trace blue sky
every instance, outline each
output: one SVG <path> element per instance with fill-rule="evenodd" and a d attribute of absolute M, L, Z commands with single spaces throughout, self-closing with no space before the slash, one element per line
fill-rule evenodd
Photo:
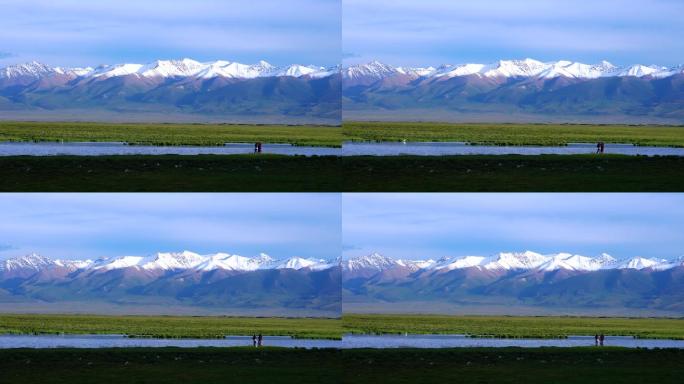
<path fill-rule="evenodd" d="M 296 256 L 324 258 L 340 257 L 340 194 L 255 194 L 1 194 L 0 199 L 0 259 L 36 252 L 52 258 L 96 258 L 102 256 L 145 255 L 160 251 L 176 251 L 189 250 L 203 254 L 221 251 L 246 256 L 257 256 L 261 251 L 280 258 Z"/>
<path fill-rule="evenodd" d="M 92 1 L 70 0 L 0 0 L 0 66 L 33 60 L 41 61 L 54 66 L 88 66 L 126 62 L 147 62 L 158 59 L 168 59 L 189 57 L 202 61 L 220 59 L 250 63 L 263 59 L 277 65 L 297 64 L 338 65 L 341 57 L 341 0 L 104 0 Z"/>
<path fill-rule="evenodd" d="M 593 257 L 605 251 L 618 259 L 638 256 L 670 258 L 684 256 L 684 194 L 485 194 L 455 194 L 344 194 L 343 199 L 343 254 L 345 258 L 360 256 L 376 251 L 391 257 L 412 259 L 439 258 L 444 256 L 489 255 L 503 251 L 519 251 L 530 250 L 542 253 L 571 252 Z"/>
<path fill-rule="evenodd" d="M 564 59 L 593 63 L 604 59 L 620 65 L 645 64 L 675 65 L 684 63 L 684 1 L 678 0 L 478 0 L 343 0 L 343 49 L 346 65 L 376 59 L 395 65 L 427 66 L 445 63 L 492 62 L 501 59 L 519 59 L 530 57 L 545 61 Z"/>

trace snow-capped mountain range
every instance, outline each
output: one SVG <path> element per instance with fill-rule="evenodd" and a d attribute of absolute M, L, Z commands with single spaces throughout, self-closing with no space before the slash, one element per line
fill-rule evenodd
<path fill-rule="evenodd" d="M 38 62 L 33 62 L 0 68 L 0 111 L 6 120 L 27 115 L 38 120 L 43 113 L 54 119 L 72 120 L 75 115 L 78 119 L 94 121 L 111 121 L 111 113 L 124 120 L 173 122 L 182 121 L 206 121 L 256 123 L 339 124 L 341 109 L 341 78 L 338 67 L 325 68 L 320 66 L 295 64 L 280 67 L 261 61 L 255 64 L 245 64 L 222 60 L 203 62 L 190 59 L 160 60 L 145 64 L 129 63 L 83 68 L 52 67 Z"/>
<path fill-rule="evenodd" d="M 190 313 L 201 313 L 207 309 L 214 313 L 235 314 L 244 311 L 272 316 L 282 310 L 288 313 L 305 313 L 318 316 L 339 316 L 341 308 L 340 295 L 341 273 L 337 259 L 330 261 L 295 257 L 279 260 L 264 254 L 248 257 L 224 253 L 202 255 L 189 251 L 177 252 L 162 252 L 147 256 L 128 256 L 87 260 L 53 259 L 36 254 L 32 254 L 0 261 L 0 306 L 11 307 L 18 303 L 39 308 L 50 306 L 61 309 L 62 302 L 81 308 L 103 305 L 128 306 L 135 311 L 147 313 L 147 306 L 169 306 L 171 312 L 181 308 Z"/>
<path fill-rule="evenodd" d="M 587 64 L 563 60 L 548 62 L 543 62 L 528 58 L 523 60 L 501 60 L 494 63 L 486 64 L 469 63 L 465 64 L 446 64 L 436 67 L 393 67 L 378 61 L 346 67 L 342 71 L 343 79 L 348 80 L 371 79 L 381 79 L 397 75 L 403 75 L 415 78 L 449 79 L 454 77 L 473 76 L 488 78 L 501 78 L 522 77 L 546 79 L 561 77 L 584 79 L 594 79 L 604 77 L 645 77 L 662 78 L 684 73 L 684 65 L 669 67 L 637 64 L 625 67 L 620 67 L 605 61 L 595 64 Z"/>
<path fill-rule="evenodd" d="M 546 272 L 558 270 L 581 271 L 594 271 L 610 269 L 641 269 L 664 270 L 684 266 L 684 257 L 672 260 L 638 257 L 626 260 L 619 260 L 605 253 L 597 257 L 591 257 L 568 253 L 549 254 L 545 255 L 530 251 L 524 252 L 504 252 L 489 256 L 479 256 L 445 257 L 438 260 L 409 260 L 395 259 L 376 253 L 343 261 L 342 266 L 344 271 L 372 270 L 381 271 L 396 267 L 401 267 L 416 271 L 420 270 L 449 271 L 458 269 L 473 268 L 493 271 L 534 270 Z"/>
<path fill-rule="evenodd" d="M 125 76 L 134 76 L 142 78 L 169 78 L 190 77 L 202 79 L 208 79 L 217 77 L 249 79 L 261 77 L 280 77 L 284 76 L 295 77 L 307 76 L 313 78 L 325 77 L 337 73 L 338 67 L 327 68 L 318 66 L 297 64 L 281 67 L 276 67 L 265 61 L 261 61 L 255 64 L 245 64 L 222 60 L 203 62 L 185 58 L 180 60 L 158 60 L 144 64 L 129 63 L 110 65 L 102 65 L 97 67 L 75 68 L 53 67 L 35 61 L 27 63 L 10 66 L 0 69 L 0 79 L 27 78 L 39 78 L 54 75 L 61 75 L 76 78 L 107 78 Z"/>
<path fill-rule="evenodd" d="M 343 68 L 341 72 L 345 118 L 352 120 L 404 121 L 429 120 L 490 123 L 495 122 L 569 122 L 629 124 L 684 124 L 684 65 L 670 67 L 640 64 L 622 67 L 604 61 L 594 64 L 565 61 L 543 62 L 531 59 L 518 60 L 502 60 L 488 64 L 469 63 L 420 68 L 391 66 L 377 61 Z"/>
<path fill-rule="evenodd" d="M 415 312 L 425 308 L 441 308 L 477 307 L 486 313 L 515 313 L 521 308 L 542 308 L 550 313 L 569 314 L 577 310 L 604 313 L 609 309 L 621 313 L 629 313 L 647 310 L 664 310 L 670 313 L 684 314 L 684 257 L 668 260 L 639 257 L 621 260 L 606 254 L 591 257 L 567 253 L 543 254 L 525 250 L 525 252 L 504 252 L 488 256 L 447 257 L 437 260 L 406 260 L 390 258 L 377 253 L 342 261 L 343 294 L 348 298 L 350 311 L 369 307 L 382 308 L 389 313 Z"/>
<path fill-rule="evenodd" d="M 337 266 L 338 262 L 334 260 L 313 259 L 297 257 L 281 260 L 275 259 L 263 253 L 256 257 L 247 257 L 225 253 L 202 255 L 189 251 L 177 252 L 161 252 L 148 256 L 125 256 L 113 258 L 102 258 L 95 260 L 71 260 L 51 259 L 34 253 L 24 256 L 0 261 L 0 272 L 6 271 L 27 270 L 39 271 L 55 267 L 62 267 L 71 270 L 98 271 L 107 271 L 128 268 L 151 271 L 192 270 L 204 272 L 215 270 L 238 271 L 250 271 L 270 269 L 298 269 L 323 270 Z"/>

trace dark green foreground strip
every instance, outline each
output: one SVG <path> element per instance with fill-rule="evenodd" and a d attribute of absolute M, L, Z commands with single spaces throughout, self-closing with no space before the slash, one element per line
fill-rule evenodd
<path fill-rule="evenodd" d="M 185 349 L 173 348 L 108 349 L 0 350 L 0 383 L 205 383 L 374 383 L 582 383 L 680 383 L 684 370 L 684 350 L 632 350 L 607 348 L 555 348 L 523 349 L 519 348 L 459 349 L 321 350 L 230 348 L 225 349 L 211 348 Z"/>
<path fill-rule="evenodd" d="M 523 349 L 519 348 L 455 349 L 357 350 L 343 353 L 346 370 L 345 383 L 523 383 L 528 384 L 555 383 L 559 384 L 572 383 L 585 384 L 592 383 L 680 383 L 684 369 L 684 350 L 633 350 L 591 347 L 593 348 L 555 348 Z"/>
<path fill-rule="evenodd" d="M 92 157 L 68 156 L 44 157 L 0 157 L 0 191 L 35 192 L 55 192 L 59 191 L 80 192 L 121 192 L 128 191 L 173 192 L 211 191 L 222 192 L 359 192 L 368 191 L 409 192 L 432 191 L 441 192 L 476 191 L 507 192 L 559 191 L 574 192 L 684 192 L 684 157 L 647 157 L 578 155 L 510 156 L 455 156 L 433 157 L 411 156 L 383 157 L 296 157 L 272 155 L 194 156 L 166 155 L 162 156 L 114 156 Z"/>
<path fill-rule="evenodd" d="M 266 348 L 258 349 L 251 348 L 204 348 L 190 349 L 172 348 L 94 349 L 81 350 L 77 349 L 33 350 L 24 349 L 10 350 L 0 350 L 0 383 L 63 383 L 67 384 L 88 383 L 180 383 L 184 384 L 233 383 L 333 383 L 342 376 L 342 363 L 337 350 L 319 350 L 313 351 Z"/>
<path fill-rule="evenodd" d="M 345 191 L 438 192 L 646 192 L 673 192 L 684 191 L 684 157 L 645 157 L 581 155 L 491 156 L 455 156 L 433 157 L 408 156 L 392 157 L 357 157 L 344 160 Z"/>
<path fill-rule="evenodd" d="M 85 157 L 77 156 L 31 157 L 24 156 L 0 158 L 0 191 L 126 192 L 148 191 L 153 192 L 273 192 L 340 191 L 340 164 L 336 157 L 312 157 L 267 155 L 193 156 L 164 155 L 160 156 L 117 156 Z"/>

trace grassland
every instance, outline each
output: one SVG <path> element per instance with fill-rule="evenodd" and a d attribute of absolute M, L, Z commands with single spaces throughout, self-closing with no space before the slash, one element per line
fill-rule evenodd
<path fill-rule="evenodd" d="M 684 368 L 684 350 L 633 350 L 610 348 L 550 348 L 528 349 L 513 348 L 485 349 L 447 349 L 329 350 L 276 349 L 266 347 L 261 349 L 247 348 L 200 348 L 192 349 L 170 348 L 104 349 L 0 350 L 0 383 L 83 383 L 106 382 L 147 383 L 296 383 L 300 384 L 313 383 L 457 383 L 621 383 L 680 383 Z"/>
<path fill-rule="evenodd" d="M 470 156 L 316 157 L 263 155 L 201 156 L 110 156 L 0 157 L 0 191 L 93 192 L 135 191 L 178 192 L 206 191 L 237 192 L 324 192 L 385 191 L 400 192 L 427 191 L 554 192 L 627 192 L 631 191 L 676 192 L 684 191 L 684 157 L 641 157 L 612 155 Z M 132 143 L 174 145 L 214 145 L 226 142 L 284 142 L 302 145 L 338 145 L 345 140 L 453 140 L 497 144 L 532 144 L 555 145 L 575 141 L 633 142 L 642 145 L 684 145 L 684 127 L 634 126 L 437 124 L 433 123 L 345 123 L 344 127 L 308 126 L 63 123 L 26 123 L 0 122 L 0 140 L 124 141 Z"/>
<path fill-rule="evenodd" d="M 292 156 L 263 155 L 199 156 L 102 156 L 94 157 L 72 156 L 37 157 L 26 156 L 0 157 L 0 191 L 29 192 L 191 192 L 195 191 L 218 192 L 407 192 L 430 191 L 444 192 L 471 191 L 512 192 L 555 191 L 576 192 L 684 192 L 684 157 L 650 157 L 577 155 L 511 156 L 454 156 L 434 157 L 412 156 L 380 157 L 293 157 Z"/>
<path fill-rule="evenodd" d="M 344 333 L 404 334 L 402 333 L 425 334 L 463 334 L 479 337 L 530 338 L 562 338 L 571 335 L 594 335 L 598 333 L 614 336 L 632 336 L 642 338 L 655 338 L 684 339 L 684 319 L 642 318 L 561 317 L 520 317 L 498 316 L 455 316 L 433 315 L 408 315 L 344 314 L 343 319 Z"/>
<path fill-rule="evenodd" d="M 494 145 L 528 145 L 557 146 L 575 142 L 594 143 L 601 141 L 608 143 L 631 143 L 636 145 L 684 147 L 684 126 L 650 126 L 604 125 L 544 124 L 461 124 L 414 122 L 344 122 L 343 129 L 345 140 L 358 141 L 433 141 L 437 142 L 452 141 Z"/>
<path fill-rule="evenodd" d="M 323 126 L 253 125 L 215 124 L 158 124 L 146 123 L 134 124 L 110 123 L 44 122 L 0 122 L 0 141 L 24 142 L 28 141 L 79 142 L 124 142 L 129 144 L 215 146 L 229 142 L 236 143 L 253 143 L 259 141 L 267 143 L 287 143 L 295 145 L 328 146 L 339 147 L 342 141 L 341 127 Z"/>
<path fill-rule="evenodd" d="M 126 142 L 132 144 L 163 145 L 195 145 L 206 146 L 221 145 L 227 142 L 248 143 L 259 141 L 270 143 L 288 143 L 296 145 L 331 146 L 340 146 L 343 141 L 457 141 L 478 144 L 509 145 L 563 145 L 573 142 L 585 142 L 632 143 L 638 145 L 684 147 L 684 126 L 579 125 L 565 124 L 468 124 L 389 122 L 345 122 L 343 127 L 304 125 L 183 124 L 44 122 L 0 122 L 0 141 Z"/>
<path fill-rule="evenodd" d="M 0 333 L 25 334 L 122 334 L 134 337 L 193 338 L 218 338 L 227 335 L 251 335 L 255 333 L 270 335 L 290 336 L 300 338 L 314 338 L 337 339 L 341 338 L 341 321 L 337 319 L 313 318 L 271 318 L 237 317 L 143 316 L 58 315 L 14 314 L 0 314 Z"/>

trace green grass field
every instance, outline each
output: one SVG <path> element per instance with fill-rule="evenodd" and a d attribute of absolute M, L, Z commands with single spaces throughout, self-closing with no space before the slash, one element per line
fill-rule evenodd
<path fill-rule="evenodd" d="M 345 140 L 360 141 L 449 141 L 466 142 L 474 144 L 507 145 L 531 145 L 554 146 L 575 142 L 594 143 L 601 141 L 608 143 L 628 143 L 651 146 L 684 146 L 684 126 L 653 126 L 545 124 L 463 124 L 404 122 L 344 122 L 343 129 Z"/>
<path fill-rule="evenodd" d="M 96 382 L 155 383 L 298 383 L 352 383 L 357 384 L 374 383 L 556 383 L 560 384 L 581 383 L 657 383 L 661 384 L 680 383 L 684 370 L 684 350 L 663 349 L 657 350 L 602 348 L 553 348 L 523 349 L 519 348 L 344 350 L 323 350 L 279 349 L 266 347 L 261 349 L 247 348 L 202 348 L 186 349 L 176 348 L 0 350 L 0 383 L 92 383 Z"/>
<path fill-rule="evenodd" d="M 345 314 L 342 319 L 304 318 L 177 316 L 118 316 L 82 315 L 0 314 L 0 333 L 25 334 L 120 334 L 142 337 L 192 338 L 214 338 L 229 335 L 250 335 L 256 333 L 290 336 L 302 338 L 318 338 L 339 339 L 343 333 L 436 334 L 464 334 L 481 337 L 538 338 L 560 338 L 572 335 L 592 335 L 599 333 L 614 336 L 633 336 L 643 338 L 659 338 L 684 339 L 684 319 L 642 318 L 557 317 L 478 316 Z"/>
<path fill-rule="evenodd" d="M 0 157 L 0 191 L 13 192 L 259 192 L 415 192 L 424 191 L 447 192 L 469 191 L 512 192 L 574 192 L 684 192 L 684 157 L 649 157 L 574 155 L 518 156 L 454 156 L 434 157 L 412 156 L 382 157 L 293 157 L 292 156 L 263 155 L 200 156 L 110 156 Z"/>
<path fill-rule="evenodd" d="M 684 319 L 642 318 L 561 317 L 521 317 L 499 316 L 455 316 L 433 315 L 414 315 L 344 314 L 343 319 L 344 333 L 401 334 L 405 333 L 422 334 L 463 334 L 479 337 L 532 338 L 561 338 L 573 335 L 594 335 L 598 333 L 613 336 L 632 336 L 642 338 L 655 338 L 684 339 Z"/>
<path fill-rule="evenodd" d="M 345 122 L 343 127 L 317 126 L 213 124 L 93 123 L 63 122 L 0 122 L 0 141 L 65 141 L 70 142 L 85 141 L 104 142 L 108 141 L 155 145 L 221 145 L 227 142 L 250 143 L 258 141 L 269 143 L 288 143 L 297 145 L 340 146 L 343 141 L 459 141 L 480 144 L 511 145 L 564 145 L 571 142 L 588 142 L 629 143 L 654 146 L 684 146 L 684 127 L 678 126 L 581 125 L 537 124 L 466 124 L 390 122 Z"/>
<path fill-rule="evenodd" d="M 164 145 L 186 145 L 209 146 L 222 145 L 226 143 L 253 143 L 259 141 L 267 143 L 287 143 L 297 145 L 326 146 L 339 147 L 342 141 L 341 128 L 330 126 L 247 125 L 217 124 L 123 124 L 60 122 L 0 122 L 0 141 L 46 141 L 87 142 L 125 142 L 131 144 Z"/>
<path fill-rule="evenodd" d="M 340 339 L 342 334 L 340 319 L 308 318 L 265 318 L 243 317 L 135 316 L 64 315 L 0 314 L 0 333 L 25 334 L 122 334 L 134 337 L 193 338 L 216 338 L 228 335 L 251 335 L 255 333 L 306 338 Z"/>

